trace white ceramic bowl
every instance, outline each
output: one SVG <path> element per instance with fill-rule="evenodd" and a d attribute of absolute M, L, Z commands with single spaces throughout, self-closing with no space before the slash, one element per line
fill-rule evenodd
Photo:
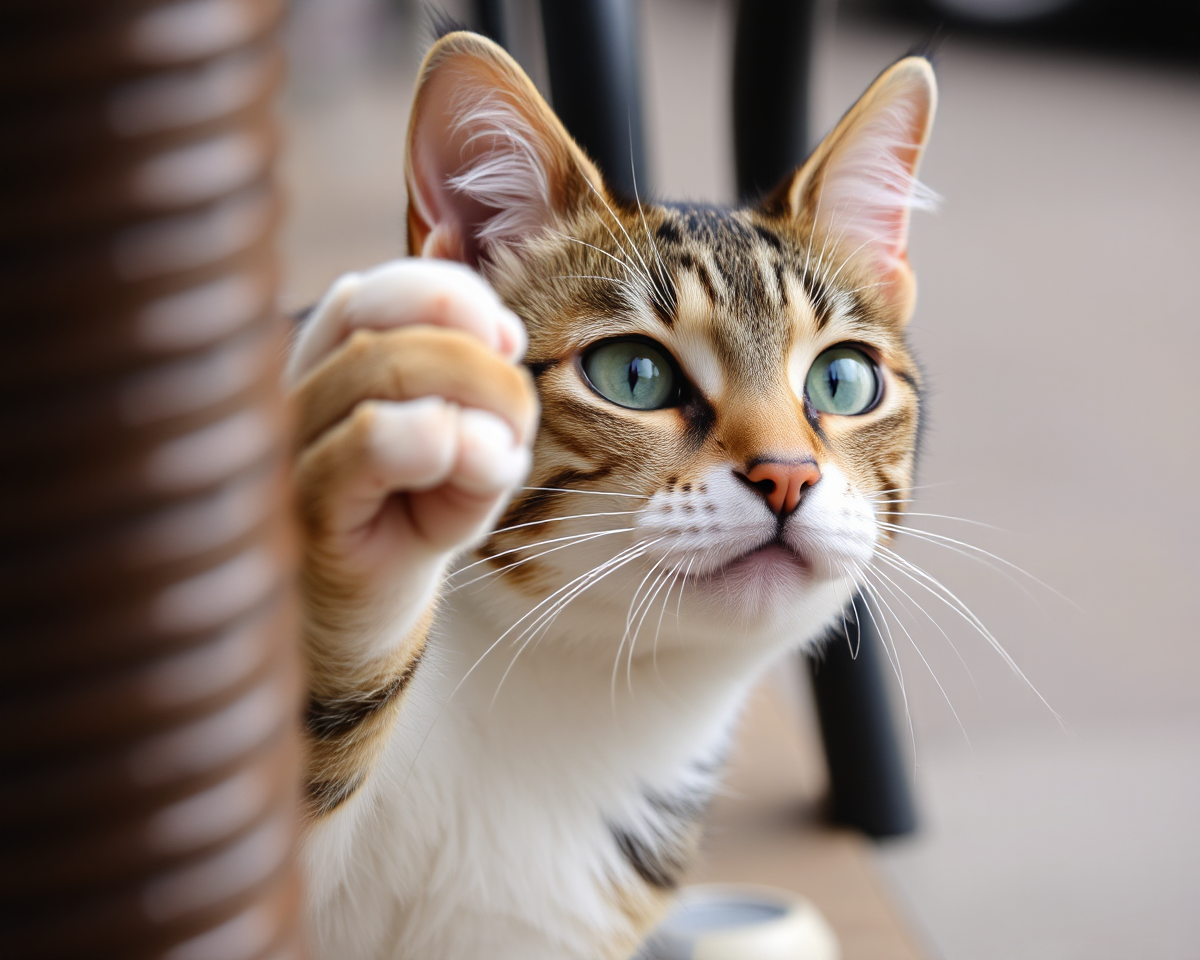
<path fill-rule="evenodd" d="M 840 950 L 832 929 L 810 901 L 789 892 L 769 887 L 746 885 L 697 885 L 683 888 L 672 911 L 653 933 L 638 955 L 637 960 L 840 960 Z"/>

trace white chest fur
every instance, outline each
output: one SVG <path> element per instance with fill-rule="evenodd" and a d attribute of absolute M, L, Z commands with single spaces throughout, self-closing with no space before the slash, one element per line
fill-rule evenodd
<path fill-rule="evenodd" d="M 612 660 L 566 641 L 579 623 L 563 622 L 552 639 L 512 663 L 512 651 L 502 645 L 478 660 L 501 630 L 474 606 L 458 603 L 446 612 L 411 686 L 401 719 L 374 774 L 360 792 L 312 832 L 307 847 L 315 921 L 324 955 L 342 957 L 499 957 L 533 959 L 605 956 L 603 944 L 627 939 L 629 922 L 622 910 L 621 890 L 644 887 L 619 838 L 653 849 L 670 839 L 673 814 L 706 797 L 746 687 L 761 659 L 743 646 L 734 657 L 682 655 L 637 660 L 613 682 Z"/>

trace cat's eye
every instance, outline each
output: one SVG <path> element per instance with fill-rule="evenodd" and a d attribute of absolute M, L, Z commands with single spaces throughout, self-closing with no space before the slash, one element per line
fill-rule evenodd
<path fill-rule="evenodd" d="M 672 406 L 678 401 L 680 381 L 673 362 L 665 350 L 651 342 L 638 338 L 605 341 L 594 346 L 583 355 L 582 367 L 588 381 L 595 391 L 608 400 L 623 407 L 640 410 L 651 410 Z"/>
<path fill-rule="evenodd" d="M 841 345 L 825 351 L 817 357 L 807 375 L 806 390 L 809 399 L 815 409 L 822 412 L 841 415 L 855 415 L 864 413 L 873 408 L 879 400 L 881 383 L 875 364 L 865 352 L 853 346 Z"/>

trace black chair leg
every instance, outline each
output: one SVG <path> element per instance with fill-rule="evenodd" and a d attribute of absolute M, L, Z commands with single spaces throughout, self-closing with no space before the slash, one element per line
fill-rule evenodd
<path fill-rule="evenodd" d="M 645 197 L 649 189 L 645 165 L 638 60 L 638 38 L 635 0 L 540 0 L 553 105 L 562 122 L 599 167 L 610 187 L 632 199 L 636 192 Z"/>
<path fill-rule="evenodd" d="M 474 0 L 473 4 L 474 16 L 474 29 L 503 47 L 508 48 L 509 44 L 503 0 Z"/>
<path fill-rule="evenodd" d="M 733 94 L 733 116 L 736 177 L 739 200 L 746 203 L 771 190 L 808 155 L 810 144 L 809 95 L 817 0 L 738 0 L 736 7 Z"/>
<path fill-rule="evenodd" d="M 847 633 L 830 642 L 823 659 L 812 663 L 811 675 L 830 776 L 833 818 L 875 837 L 898 836 L 915 830 L 916 816 L 911 786 L 905 771 L 888 697 L 882 641 L 864 597 L 858 595 L 846 615 Z M 809 90 L 817 4 L 814 0 L 739 0 L 736 9 L 734 99 L 735 154 L 739 197 L 747 202 L 769 191 L 806 158 L 810 148 Z"/>
<path fill-rule="evenodd" d="M 808 661 L 830 777 L 830 813 L 833 820 L 855 827 L 875 839 L 910 834 L 917 826 L 915 803 L 899 744 L 887 689 L 886 672 L 890 668 L 876 622 L 879 613 L 868 608 L 868 602 L 860 593 L 845 616 L 845 632 L 839 627 L 820 657 Z"/>

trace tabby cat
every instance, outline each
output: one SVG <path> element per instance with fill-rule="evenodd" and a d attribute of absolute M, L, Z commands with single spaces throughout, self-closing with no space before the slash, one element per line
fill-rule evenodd
<path fill-rule="evenodd" d="M 932 123 L 936 92 L 929 63 L 907 57 L 881 75 L 804 165 L 761 204 L 739 209 L 639 204 L 613 194 L 517 65 L 490 41 L 462 31 L 439 40 L 421 68 L 406 153 L 410 258 L 340 280 L 298 336 L 288 375 L 298 412 L 298 487 L 304 534 L 304 637 L 311 675 L 306 776 L 310 817 L 305 850 L 318 956 L 330 958 L 626 958 L 664 911 L 697 843 L 698 819 L 714 786 L 740 705 L 757 673 L 787 646 L 814 644 L 840 616 L 911 485 L 921 380 L 904 340 L 916 290 L 905 252 L 909 211 L 927 197 L 913 178 Z"/>

